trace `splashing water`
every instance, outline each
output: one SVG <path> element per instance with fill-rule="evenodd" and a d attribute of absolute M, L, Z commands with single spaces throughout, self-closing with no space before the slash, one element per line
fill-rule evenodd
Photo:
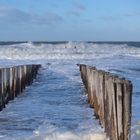
<path fill-rule="evenodd" d="M 134 88 L 133 92 L 132 115 L 131 140 L 139 140 L 140 136 L 140 112 L 140 102 L 139 104 L 140 96 L 140 91 L 139 86 L 140 80 L 139 76 L 140 72 L 140 43 L 135 44 L 126 42 L 120 43 L 97 43 L 75 42 L 51 43 L 35 43 L 30 42 L 26 43 L 0 44 L 0 66 L 2 67 L 23 64 L 38 63 L 42 64 L 42 68 L 34 84 L 26 89 L 21 95 L 9 104 L 7 106 L 0 114 L 0 139 L 7 140 L 16 139 L 20 139 L 38 140 L 42 139 L 51 140 L 96 140 L 105 139 L 105 134 L 98 124 L 98 120 L 94 119 L 93 114 L 94 114 L 92 109 L 90 109 L 86 101 L 86 96 L 84 93 L 84 88 L 81 82 L 79 71 L 75 64 L 79 63 L 83 63 L 103 69 L 115 74 L 120 75 L 128 79 L 132 80 Z"/>

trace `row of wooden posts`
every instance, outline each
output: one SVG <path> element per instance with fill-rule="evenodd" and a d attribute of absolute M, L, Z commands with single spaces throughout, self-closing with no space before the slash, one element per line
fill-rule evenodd
<path fill-rule="evenodd" d="M 88 96 L 88 102 L 92 108 L 93 106 L 96 117 L 99 118 L 100 123 L 103 128 L 104 128 L 108 138 L 112 140 L 128 140 L 130 137 L 131 115 L 131 111 L 132 91 L 132 86 L 131 81 L 127 80 L 123 78 L 119 78 L 118 76 L 114 76 L 108 72 L 102 71 L 103 70 L 98 70 L 94 67 L 87 66 L 82 64 L 77 64 L 80 68 L 81 76 L 83 82 L 86 88 Z"/>
<path fill-rule="evenodd" d="M 18 66 L 7 68 L 1 68 L 0 71 L 0 110 L 2 110 L 8 102 L 8 101 L 12 100 L 25 89 L 25 87 L 31 84 L 32 84 L 34 77 L 35 79 L 38 71 L 38 69 L 42 66 L 40 65 L 20 65 L 22 66 Z"/>

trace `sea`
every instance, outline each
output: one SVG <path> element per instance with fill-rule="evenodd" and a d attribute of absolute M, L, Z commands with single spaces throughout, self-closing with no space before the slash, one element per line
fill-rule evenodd
<path fill-rule="evenodd" d="M 87 99 L 87 95 L 83 84 L 81 80 L 79 69 L 77 64 L 86 64 L 91 66 L 95 66 L 98 68 L 127 79 L 131 80 L 133 84 L 132 107 L 131 140 L 140 140 L 140 42 L 97 42 L 65 41 L 63 42 L 0 42 L 0 67 L 9 67 L 27 64 L 41 64 L 42 66 L 38 73 L 37 77 L 32 85 L 27 87 L 15 100 L 10 101 L 0 113 L 0 140 L 106 140 L 106 136 L 103 128 L 100 127 L 99 122 L 95 117 L 93 109 L 88 106 Z"/>

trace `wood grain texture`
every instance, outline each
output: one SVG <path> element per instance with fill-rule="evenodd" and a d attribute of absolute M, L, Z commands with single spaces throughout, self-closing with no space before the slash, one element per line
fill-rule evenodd
<path fill-rule="evenodd" d="M 8 102 L 8 101 L 12 100 L 25 89 L 25 86 L 30 85 L 33 81 L 34 78 L 36 78 L 37 73 L 41 65 L 24 65 L 20 66 L 17 66 L 9 68 L 1 68 L 0 71 L 0 112 L 3 109 Z"/>
<path fill-rule="evenodd" d="M 130 137 L 131 116 L 132 92 L 132 83 L 124 78 L 120 78 L 117 76 L 101 70 L 97 70 L 95 67 L 87 66 L 82 64 L 78 64 L 81 73 L 81 77 L 87 91 L 88 97 L 88 99 L 90 106 L 94 108 L 95 116 L 98 118 L 101 125 L 105 130 L 107 137 L 108 137 L 112 140 L 128 140 Z"/>

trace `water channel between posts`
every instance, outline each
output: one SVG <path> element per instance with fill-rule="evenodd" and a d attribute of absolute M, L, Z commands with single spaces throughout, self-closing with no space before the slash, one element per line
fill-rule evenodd
<path fill-rule="evenodd" d="M 5 140 L 10 139 L 23 140 L 33 139 L 64 140 L 70 139 L 73 140 L 90 140 L 95 137 L 99 140 L 99 137 L 103 137 L 103 131 L 100 127 L 97 120 L 94 119 L 93 113 L 93 109 L 90 108 L 86 101 L 87 97 L 84 93 L 84 87 L 81 80 L 79 69 L 75 64 L 85 64 L 91 66 L 95 66 L 99 69 L 105 70 L 125 78 L 132 81 L 133 86 L 132 101 L 132 114 L 131 137 L 132 140 L 139 140 L 140 136 L 140 89 L 139 85 L 140 81 L 140 42 L 47 42 L 27 42 L 23 43 L 11 42 L 0 42 L 0 67 L 9 67 L 17 65 L 34 64 L 41 64 L 42 67 L 37 78 L 31 86 L 27 87 L 25 91 L 7 105 L 0 114 L 0 139 Z"/>
<path fill-rule="evenodd" d="M 46 65 L 41 68 L 37 78 L 31 86 L 27 87 L 25 91 L 21 94 L 14 100 L 9 103 L 6 107 L 0 114 L 0 138 L 4 140 L 19 139 L 33 139 L 41 140 L 39 139 L 56 140 L 65 140 L 69 139 L 74 140 L 82 140 L 103 139 L 104 137 L 103 129 L 100 128 L 98 120 L 94 119 L 94 115 L 93 111 L 89 106 L 86 101 L 87 97 L 84 93 L 84 87 L 81 81 L 80 76 L 78 69 L 76 65 L 72 67 L 65 63 L 63 63 L 63 68 L 64 69 L 60 68 L 60 64 L 56 64 L 51 66 Z"/>

